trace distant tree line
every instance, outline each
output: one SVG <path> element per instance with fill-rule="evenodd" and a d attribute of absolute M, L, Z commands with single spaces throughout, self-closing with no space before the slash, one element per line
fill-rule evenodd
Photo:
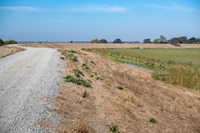
<path fill-rule="evenodd" d="M 16 44 L 18 43 L 14 40 L 11 40 L 3 41 L 1 38 L 0 41 L 0 46 L 11 44 Z"/>
<path fill-rule="evenodd" d="M 185 36 L 178 37 L 172 38 L 168 40 L 167 40 L 165 36 L 161 35 L 160 38 L 156 38 L 152 43 L 151 40 L 149 38 L 145 39 L 144 38 L 144 43 L 151 43 L 164 44 L 168 44 L 166 43 L 174 45 L 183 44 L 200 44 L 200 38 L 197 38 L 193 37 L 189 39 Z"/>
<path fill-rule="evenodd" d="M 108 43 L 106 39 L 100 39 L 100 40 L 96 38 L 96 39 L 91 40 L 90 43 Z M 123 43 L 120 38 L 118 38 L 114 40 L 113 43 Z"/>

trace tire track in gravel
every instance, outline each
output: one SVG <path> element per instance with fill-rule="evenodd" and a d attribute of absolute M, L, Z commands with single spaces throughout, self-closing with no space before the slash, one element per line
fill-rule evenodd
<path fill-rule="evenodd" d="M 28 48 L 25 51 L 0 59 L 0 133 L 21 133 L 44 132 L 55 132 L 54 129 L 57 123 L 56 118 L 56 114 L 49 112 L 47 108 L 54 106 L 48 99 L 42 97 L 52 97 L 56 95 L 60 80 L 64 71 L 64 62 L 59 58 L 59 54 L 56 49 L 44 48 Z M 55 120 L 48 129 L 44 129 L 41 125 L 35 123 L 50 120 Z"/>

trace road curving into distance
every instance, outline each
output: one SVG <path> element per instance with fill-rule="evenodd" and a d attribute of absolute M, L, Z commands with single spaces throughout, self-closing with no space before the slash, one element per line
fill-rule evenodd
<path fill-rule="evenodd" d="M 59 54 L 56 49 L 44 48 L 26 48 L 26 50 L 22 52 L 8 56 L 4 58 L 0 59 L 0 133 L 23 133 L 46 132 L 47 129 L 42 128 L 44 127 L 39 123 L 53 120 L 53 122 L 49 129 L 48 128 L 49 132 L 54 132 L 53 130 L 56 125 L 57 121 L 55 121 L 56 115 L 47 108 L 53 107 L 53 101 L 47 98 L 56 95 L 61 79 L 62 75 L 64 71 L 64 62 L 59 58 Z"/>

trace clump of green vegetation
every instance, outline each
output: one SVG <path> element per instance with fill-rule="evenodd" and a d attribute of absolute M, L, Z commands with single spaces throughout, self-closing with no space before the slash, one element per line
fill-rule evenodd
<path fill-rule="evenodd" d="M 84 91 L 83 96 L 83 98 L 87 97 L 88 95 L 87 91 Z"/>
<path fill-rule="evenodd" d="M 64 57 L 60 57 L 60 59 L 65 60 L 65 58 Z"/>
<path fill-rule="evenodd" d="M 72 50 L 68 50 L 68 52 L 73 53 L 80 54 L 80 51 Z"/>
<path fill-rule="evenodd" d="M 0 41 L 0 46 L 12 44 L 17 44 L 17 42 L 15 40 L 11 40 L 3 41 L 1 38 Z"/>
<path fill-rule="evenodd" d="M 77 56 L 74 56 L 69 59 L 73 60 L 71 61 L 78 62 L 78 60 Z"/>
<path fill-rule="evenodd" d="M 89 61 L 93 64 L 95 64 L 94 61 Z"/>
<path fill-rule="evenodd" d="M 76 78 L 70 75 L 66 75 L 68 76 L 64 77 L 64 81 L 67 82 L 71 82 L 75 83 L 79 85 L 81 85 L 85 87 L 91 87 L 90 80 L 85 80 L 81 78 Z"/>
<path fill-rule="evenodd" d="M 7 45 L 10 44 L 16 44 L 18 43 L 14 40 L 10 40 L 3 42 Z"/>
<path fill-rule="evenodd" d="M 64 54 L 65 58 L 69 58 L 71 60 L 75 62 L 78 62 L 78 57 L 73 54 L 69 54 L 61 53 Z"/>
<path fill-rule="evenodd" d="M 104 80 L 102 78 L 98 77 L 96 77 L 96 80 Z"/>
<path fill-rule="evenodd" d="M 112 123 L 113 124 L 109 125 L 109 131 L 113 132 L 114 133 L 120 133 L 118 129 L 118 126 Z"/>
<path fill-rule="evenodd" d="M 90 69 L 89 68 L 86 63 L 83 63 L 82 66 L 82 68 L 88 70 L 86 69 Z"/>
<path fill-rule="evenodd" d="M 157 123 L 157 121 L 153 118 L 152 117 L 149 121 L 152 123 Z"/>
<path fill-rule="evenodd" d="M 76 69 L 74 69 L 75 76 L 78 77 L 85 76 L 80 70 Z"/>
<path fill-rule="evenodd" d="M 117 86 L 117 89 L 122 90 L 124 90 L 124 88 L 120 86 Z"/>
<path fill-rule="evenodd" d="M 93 75 L 89 76 L 92 78 L 95 76 Z"/>

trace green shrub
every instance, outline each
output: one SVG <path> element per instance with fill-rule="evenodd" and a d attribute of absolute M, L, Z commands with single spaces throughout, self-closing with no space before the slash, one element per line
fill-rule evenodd
<path fill-rule="evenodd" d="M 77 56 L 74 56 L 69 59 L 73 60 L 71 61 L 78 62 L 78 60 Z"/>
<path fill-rule="evenodd" d="M 123 87 L 119 86 L 117 86 L 117 89 L 121 90 L 125 89 Z"/>
<path fill-rule="evenodd" d="M 83 69 L 89 69 L 89 68 L 86 63 L 83 63 L 82 66 Z"/>
<path fill-rule="evenodd" d="M 96 77 L 96 80 L 104 80 L 102 78 L 98 77 Z"/>
<path fill-rule="evenodd" d="M 116 133 L 120 133 L 118 130 L 118 126 L 112 123 L 113 124 L 109 125 L 109 131 Z"/>
<path fill-rule="evenodd" d="M 93 64 L 95 64 L 94 61 L 89 61 Z"/>
<path fill-rule="evenodd" d="M 74 77 L 70 75 L 66 75 L 68 76 L 64 77 L 64 81 L 67 82 L 71 82 L 75 83 L 79 85 L 81 85 L 85 87 L 90 87 L 91 85 L 90 84 L 90 80 L 85 80 L 81 78 L 74 78 Z"/>
<path fill-rule="evenodd" d="M 153 118 L 152 117 L 149 121 L 152 123 L 157 123 L 157 121 Z"/>
<path fill-rule="evenodd" d="M 80 70 L 76 69 L 74 69 L 75 76 L 78 77 L 84 76 L 84 75 Z"/>
<path fill-rule="evenodd" d="M 80 51 L 72 50 L 68 50 L 68 52 L 73 53 L 81 54 L 80 53 Z"/>
<path fill-rule="evenodd" d="M 65 58 L 64 57 L 60 57 L 60 59 L 65 60 Z"/>
<path fill-rule="evenodd" d="M 87 97 L 88 95 L 87 91 L 84 91 L 83 96 L 83 98 Z"/>
<path fill-rule="evenodd" d="M 0 40 L 0 46 L 6 45 L 5 44 L 4 42 L 1 38 Z"/>

